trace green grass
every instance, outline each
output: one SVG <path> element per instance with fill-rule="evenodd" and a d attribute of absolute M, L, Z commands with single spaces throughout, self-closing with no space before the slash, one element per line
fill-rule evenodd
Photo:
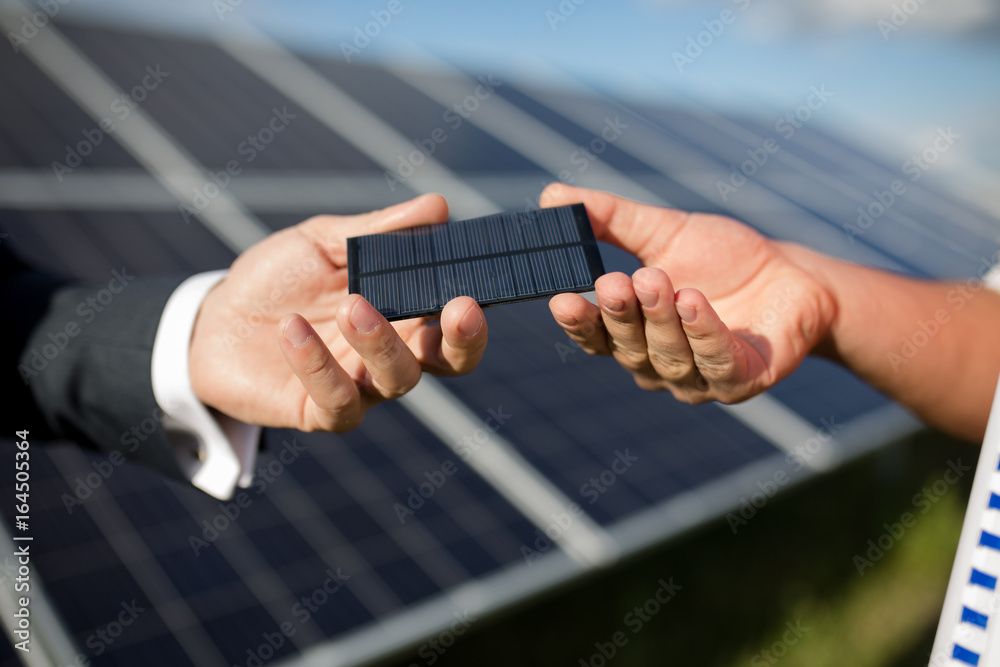
<path fill-rule="evenodd" d="M 942 478 L 951 460 L 974 466 L 979 448 L 927 432 L 772 499 L 736 536 L 722 520 L 585 580 L 490 619 L 482 619 L 435 664 L 444 667 L 463 665 L 513 665 L 578 666 L 596 653 L 595 642 L 609 642 L 616 631 L 624 631 L 628 641 L 607 664 L 616 666 L 689 665 L 720 667 L 769 665 L 821 667 L 925 667 L 954 555 L 973 475 L 970 471 L 923 513 L 912 497 Z M 653 595 L 662 576 L 684 586 L 677 596 L 635 634 L 623 621 L 627 612 Z M 860 576 L 853 557 L 864 556 L 869 544 L 887 531 L 882 524 L 899 522 L 905 512 L 913 513 L 917 522 L 876 562 Z M 429 664 L 413 653 L 386 663 L 394 667 Z M 809 629 L 787 645 L 781 644 L 788 623 Z M 760 653 L 775 648 L 771 656 Z"/>

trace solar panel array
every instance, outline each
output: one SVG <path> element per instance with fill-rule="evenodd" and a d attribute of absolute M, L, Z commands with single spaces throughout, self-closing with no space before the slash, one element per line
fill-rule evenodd
<path fill-rule="evenodd" d="M 781 468 L 798 480 L 810 472 L 787 469 L 786 451 L 819 432 L 831 418 L 841 425 L 824 452 L 834 464 L 914 429 L 914 423 L 872 390 L 830 364 L 813 359 L 765 398 L 742 406 L 683 406 L 662 395 L 641 392 L 611 360 L 590 358 L 568 342 L 539 301 L 489 310 L 490 344 L 479 370 L 467 377 L 435 381 L 428 378 L 405 400 L 377 407 L 357 430 L 342 436 L 268 431 L 257 480 L 239 514 L 195 490 L 129 465 L 95 477 L 108 461 L 73 445 L 34 446 L 32 463 L 34 566 L 75 650 L 96 665 L 359 664 L 415 647 L 466 613 L 480 618 L 720 515 Z M 533 208 L 542 184 L 558 178 L 679 207 L 734 214 L 774 237 L 798 240 L 851 259 L 928 276 L 971 276 L 996 249 L 998 221 L 923 178 L 861 237 L 844 233 L 861 206 L 898 174 L 898 168 L 812 124 L 802 127 L 741 190 L 723 202 L 715 184 L 770 132 L 775 110 L 747 105 L 747 116 L 721 117 L 706 109 L 667 108 L 502 82 L 457 126 L 446 113 L 483 83 L 466 73 L 387 69 L 259 47 L 220 36 L 216 42 L 65 23 L 47 26 L 16 58 L 0 57 L 0 223 L 9 244 L 37 266 L 96 281 L 123 266 L 142 276 L 223 268 L 257 234 L 286 226 L 312 214 L 368 211 L 431 190 L 444 192 L 458 219 Z M 51 163 L 64 162 L 106 115 L 117 127 L 58 179 Z M 572 158 L 611 122 L 622 132 L 582 171 Z M 411 171 L 403 167 L 416 142 L 441 128 L 449 137 Z M 181 149 L 169 174 L 146 148 L 158 137 Z M 582 507 L 573 528 L 557 538 L 547 509 Z M 111 644 L 99 638 L 124 607 L 142 610 Z M 125 114 L 113 98 L 88 99 L 97 81 L 135 98 Z M 605 245 L 600 249 L 610 270 L 632 270 L 634 259 Z M 81 65 L 70 77 L 49 59 L 66 46 Z M 599 492 L 587 482 L 631 462 L 614 484 Z M 61 665 L 77 659 L 59 648 L 57 627 L 48 644 Z M 235 160 L 240 170 L 222 186 L 220 172 Z M 12 494 L 12 477 L 0 476 L 4 496 Z M 20 15 L 3 14 L 5 28 Z"/>
<path fill-rule="evenodd" d="M 349 292 L 361 294 L 390 321 L 439 313 L 449 301 L 458 296 L 470 296 L 483 306 L 542 298 L 564 292 L 592 291 L 595 280 L 605 271 L 584 205 L 578 204 L 535 211 L 499 214 L 463 221 L 396 231 L 348 239 Z"/>

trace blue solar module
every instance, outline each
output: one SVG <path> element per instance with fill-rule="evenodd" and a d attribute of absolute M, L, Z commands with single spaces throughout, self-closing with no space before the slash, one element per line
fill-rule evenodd
<path fill-rule="evenodd" d="M 845 424 L 891 402 L 870 386 L 858 380 L 842 367 L 818 358 L 807 358 L 796 372 L 772 389 L 768 393 L 812 424 L 820 425 L 822 419 L 833 419 L 841 425 Z"/>
<path fill-rule="evenodd" d="M 602 524 L 608 524 L 774 453 L 774 447 L 714 405 L 691 408 L 657 394 L 637 391 L 632 380 L 610 359 L 592 358 L 566 342 L 560 329 L 553 323 L 543 329 L 531 324 L 548 316 L 545 304 L 525 303 L 490 313 L 491 343 L 478 370 L 467 377 L 446 379 L 446 385 L 469 406 L 500 404 L 514 416 L 503 435 L 537 468 L 556 484 L 567 498 L 580 504 Z M 613 466 L 629 474 L 614 474 L 615 482 L 606 489 L 599 477 Z"/>
<path fill-rule="evenodd" d="M 480 97 L 487 98 L 481 103 L 488 103 L 488 97 L 507 87 L 507 82 L 486 83 L 476 80 L 463 95 L 455 98 L 453 107 L 444 108 L 393 74 L 375 66 L 357 63 L 349 64 L 328 59 L 309 58 L 305 61 L 361 103 L 378 113 L 412 140 L 411 148 L 438 159 L 455 171 L 473 174 L 477 172 L 493 173 L 507 171 L 546 177 L 544 170 L 477 127 L 469 119 L 474 112 L 461 107 L 467 96 L 475 96 L 478 87 Z M 403 171 L 408 167 L 419 168 L 419 158 L 406 154 L 394 156 L 396 174 L 401 177 L 407 175 Z"/>
<path fill-rule="evenodd" d="M 343 169 L 375 171 L 376 166 L 342 138 L 325 130 L 317 121 L 261 82 L 257 77 L 210 44 L 186 39 L 151 40 L 144 36 L 90 27 L 83 29 L 69 25 L 64 29 L 74 44 L 124 90 L 129 90 L 143 81 L 150 66 L 167 73 L 142 102 L 141 109 L 159 123 L 204 165 L 212 169 L 222 169 L 233 160 L 246 169 Z M 198 105 L 186 104 L 192 100 L 202 100 Z"/>
<path fill-rule="evenodd" d="M 471 296 L 483 307 L 551 296 L 559 293 L 592 291 L 597 278 L 605 272 L 585 207 L 581 204 L 569 206 L 517 213 L 498 214 L 475 219 L 349 238 L 347 250 L 349 291 L 364 297 L 390 321 L 439 313 L 447 303 L 458 296 Z"/>
<path fill-rule="evenodd" d="M 967 204 L 928 187 L 927 179 L 913 181 L 911 173 L 898 166 L 888 166 L 858 150 L 845 151 L 840 141 L 824 135 L 815 127 L 801 127 L 789 140 L 754 118 L 727 119 L 730 125 L 755 137 L 754 141 L 725 135 L 711 124 L 700 120 L 697 114 L 683 115 L 656 110 L 643 112 L 655 123 L 709 153 L 728 169 L 748 159 L 746 151 L 758 149 L 768 137 L 780 141 L 780 150 L 771 161 L 747 178 L 801 205 L 838 231 L 853 244 L 864 244 L 877 249 L 917 276 L 963 276 L 977 271 L 984 249 L 996 246 L 996 222 Z M 866 211 L 873 202 L 878 203 L 876 195 L 893 198 L 892 205 L 867 228 L 859 227 L 859 206 Z M 883 194 L 895 180 L 900 180 L 906 188 L 925 196 L 915 198 Z M 803 163 L 813 171 L 803 173 Z M 743 193 L 731 194 L 735 200 Z M 937 205 L 927 205 L 930 198 Z"/>
<path fill-rule="evenodd" d="M 0 86 L 5 91 L 2 116 L 0 120 L 0 167 L 30 167 L 51 169 L 53 162 L 58 162 L 71 169 L 92 167 L 107 168 L 138 167 L 138 163 L 119 145 L 112 141 L 105 142 L 97 124 L 36 67 L 31 61 L 24 58 L 7 57 L 0 60 Z M 96 147 L 90 137 L 101 140 Z"/>
<path fill-rule="evenodd" d="M 260 594 L 243 583 L 246 577 L 263 573 L 234 568 L 231 549 L 250 550 L 273 572 L 277 589 L 286 591 L 283 609 L 290 620 L 303 617 L 295 601 L 312 594 L 332 570 L 345 576 L 345 586 L 337 592 L 336 613 L 310 615 L 322 636 L 331 636 L 423 600 L 472 577 L 486 575 L 521 559 L 520 546 L 533 540 L 533 526 L 399 407 L 388 405 L 375 409 L 365 427 L 343 437 L 268 432 L 269 448 L 277 453 L 293 437 L 308 450 L 272 478 L 265 476 L 245 492 L 249 500 L 231 520 L 221 502 L 131 466 L 111 475 L 90 493 L 74 491 L 73 474 L 86 478 L 104 458 L 63 447 L 38 453 L 43 462 L 34 472 L 39 504 L 33 507 L 33 533 L 40 552 L 37 565 L 51 588 L 53 602 L 63 611 L 68 628 L 82 644 L 109 608 L 138 596 L 139 604 L 151 609 L 168 601 L 143 598 L 142 573 L 161 572 L 190 607 L 229 662 L 238 662 L 256 627 L 267 628 L 275 622 L 261 606 Z M 135 570 L 115 562 L 123 556 L 106 548 L 107 533 L 92 520 L 115 502 L 124 522 L 118 526 L 145 547 L 128 556 L 141 559 L 143 550 L 155 555 L 155 561 L 140 561 Z M 145 637 L 130 633 L 130 640 L 174 643 L 168 628 L 154 621 L 153 615 L 144 618 Z M 259 466 L 273 472 L 275 459 L 263 454 Z M 315 530 L 322 530 L 323 550 L 317 549 Z M 313 509 L 299 502 L 307 497 Z"/>

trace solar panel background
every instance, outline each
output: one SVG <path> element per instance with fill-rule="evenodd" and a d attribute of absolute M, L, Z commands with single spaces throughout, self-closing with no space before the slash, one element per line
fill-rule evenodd
<path fill-rule="evenodd" d="M 114 617 L 121 602 L 135 598 L 151 609 L 94 664 L 184 664 L 199 657 L 184 651 L 202 647 L 200 664 L 239 660 L 291 613 L 295 598 L 321 585 L 327 567 L 342 567 L 352 581 L 280 651 L 282 656 L 362 628 L 373 618 L 406 620 L 405 610 L 477 577 L 483 581 L 520 561 L 520 546 L 535 541 L 535 526 L 460 462 L 459 473 L 405 524 L 400 524 L 391 506 L 456 454 L 399 406 L 383 406 L 370 416 L 362 429 L 345 437 L 296 435 L 310 448 L 197 558 L 187 538 L 220 512 L 217 501 L 140 469 L 114 474 L 69 516 L 59 498 L 92 469 L 93 456 L 71 447 L 36 449 L 37 498 L 49 501 L 33 514 L 38 572 L 79 644 Z M 724 207 L 713 194 L 714 184 L 754 141 L 740 130 L 768 137 L 773 109 L 726 120 L 727 133 L 705 114 L 640 107 L 506 83 L 496 93 L 574 142 L 590 141 L 595 130 L 566 118 L 574 104 L 598 127 L 608 114 L 633 114 L 634 125 L 600 159 L 678 206 L 738 213 L 767 232 L 785 238 L 837 239 L 823 249 L 929 276 L 974 275 L 978 257 L 995 251 L 997 222 L 923 182 L 853 245 L 840 225 L 854 221 L 856 201 L 844 202 L 845 185 L 858 197 L 886 187 L 895 170 L 850 145 L 808 127 L 784 144 L 779 159 Z M 514 416 L 500 433 L 573 500 L 584 480 L 608 466 L 618 449 L 630 449 L 644 464 L 586 509 L 602 526 L 623 526 L 640 512 L 707 482 L 781 458 L 777 449 L 718 407 L 681 408 L 663 397 L 641 393 L 608 362 L 573 354 L 540 303 L 490 311 L 491 346 L 478 373 L 446 383 L 476 413 L 499 406 Z M 405 185 L 389 190 L 377 165 L 217 48 L 198 41 L 63 24 L 60 29 L 124 89 L 133 86 L 147 64 L 158 63 L 172 75 L 141 106 L 210 170 L 240 157 L 238 144 L 284 106 L 299 116 L 245 171 L 245 177 L 301 169 L 368 175 L 381 186 L 367 191 L 372 199 L 328 211 L 348 212 L 381 206 L 409 196 Z M 38 265 L 97 280 L 122 264 L 141 274 L 214 268 L 228 264 L 233 253 L 198 222 L 184 225 L 177 209 L 117 211 L 92 204 L 63 210 L 3 209 L 4 238 Z M 0 128 L 4 165 L 48 171 L 48 166 L 92 121 L 25 58 L 0 61 L 0 84 L 18 94 L 4 99 Z M 504 207 L 521 209 L 553 175 L 476 126 L 475 117 L 456 130 L 435 156 Z M 392 72 L 312 58 L 309 62 L 390 124 L 419 139 L 440 125 L 445 109 Z M 843 421 L 874 414 L 885 402 L 838 369 L 811 361 L 773 394 L 814 426 L 828 412 Z M 138 171 L 138 163 L 113 141 L 105 141 L 69 179 L 110 168 Z M 274 229 L 302 216 L 268 209 L 259 216 Z M 557 582 L 541 565 L 524 596 Z M 625 409 L 632 416 L 626 431 L 608 429 Z M 621 253 L 604 253 L 610 268 L 629 264 Z M 930 236 L 903 219 L 906 212 L 936 232 Z M 467 80 L 437 77 L 464 95 Z M 371 653 L 397 648 L 389 635 Z M 556 549 L 542 557 L 553 563 L 564 556 Z M 953 241 L 943 249 L 935 244 L 942 236 Z"/>

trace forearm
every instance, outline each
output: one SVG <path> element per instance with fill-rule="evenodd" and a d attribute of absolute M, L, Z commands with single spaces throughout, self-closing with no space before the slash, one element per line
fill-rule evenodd
<path fill-rule="evenodd" d="M 154 334 L 163 306 L 180 278 L 136 280 L 123 271 L 107 283 L 66 285 L 51 295 L 44 316 L 33 323 L 33 329 L 20 354 L 19 371 L 52 435 L 73 440 L 80 444 L 109 452 L 116 451 L 180 479 L 184 479 L 159 423 L 162 413 L 155 401 L 150 382 L 150 365 Z M 157 426 L 151 432 L 147 425 Z"/>
<path fill-rule="evenodd" d="M 971 441 L 982 441 L 1000 366 L 1000 295 L 984 287 L 981 280 L 954 282 L 921 281 L 836 260 L 803 248 L 788 246 L 786 250 L 796 263 L 808 269 L 832 294 L 837 307 L 826 337 L 812 352 L 843 364 L 863 379 L 917 413 L 925 422 Z"/>

